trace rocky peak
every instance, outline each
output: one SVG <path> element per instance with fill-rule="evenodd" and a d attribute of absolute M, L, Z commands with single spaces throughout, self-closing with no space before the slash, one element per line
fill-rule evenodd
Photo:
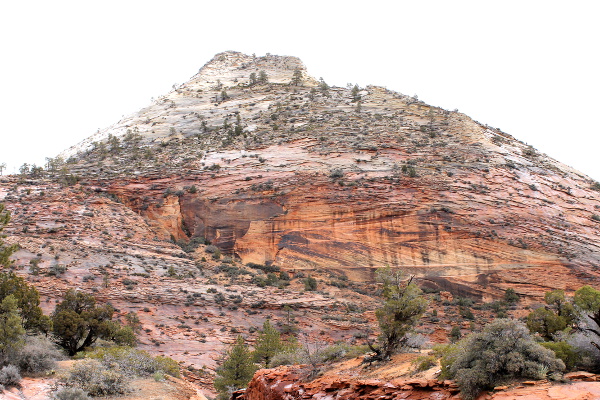
<path fill-rule="evenodd" d="M 557 277 L 575 266 L 583 269 L 581 279 L 598 275 L 585 266 L 598 263 L 599 209 L 598 184 L 497 129 L 482 124 L 461 113 L 448 111 L 381 87 L 370 86 L 357 90 L 321 85 L 308 76 L 299 58 L 282 56 L 253 57 L 235 51 L 217 54 L 188 82 L 176 88 L 153 103 L 69 150 L 70 154 L 80 153 L 67 169 L 78 176 L 111 183 L 110 192 L 154 225 L 159 237 L 187 241 L 198 236 L 209 240 L 224 252 L 247 263 L 273 263 L 285 268 L 312 269 L 324 266 L 345 271 L 348 277 L 369 281 L 375 268 L 385 265 L 397 266 L 419 277 L 454 279 L 447 287 L 470 291 L 478 279 L 488 285 L 492 277 L 500 284 L 507 279 L 539 280 L 537 290 L 530 286 L 521 291 L 539 294 L 556 283 L 547 281 L 551 266 Z M 265 71 L 269 82 L 250 82 L 250 74 Z M 304 73 L 301 84 L 290 84 L 296 69 Z M 580 287 L 579 276 L 573 273 L 569 287 Z M 533 268 L 544 268 L 544 275 L 531 274 Z M 121 138 L 115 145 L 101 136 Z"/>
<path fill-rule="evenodd" d="M 209 131 L 216 125 L 223 125 L 226 121 L 233 122 L 233 113 L 240 113 L 246 118 L 253 117 L 270 106 L 271 102 L 261 102 L 258 107 L 254 107 L 265 96 L 259 96 L 260 92 L 271 91 L 271 85 L 289 85 L 296 70 L 300 71 L 302 78 L 302 86 L 306 89 L 318 86 L 317 80 L 308 75 L 306 68 L 299 58 L 290 56 L 267 55 L 258 57 L 233 51 L 226 51 L 216 55 L 207 63 L 190 80 L 157 99 L 150 105 L 106 128 L 102 129 L 58 155 L 64 159 L 83 154 L 84 152 L 96 149 L 101 142 L 105 142 L 112 136 L 122 139 L 132 133 L 140 135 L 143 145 L 159 144 L 166 140 L 191 136 Z M 253 72 L 257 77 L 262 70 L 266 73 L 269 86 L 261 89 L 253 88 L 249 78 Z M 225 102 L 224 107 L 218 107 Z"/>
<path fill-rule="evenodd" d="M 260 71 L 265 71 L 271 83 L 289 83 L 295 71 L 299 70 L 303 75 L 308 84 L 316 84 L 316 80 L 308 75 L 305 65 L 299 58 L 291 56 L 267 55 L 260 57 L 249 55 L 234 51 L 226 51 L 216 55 L 207 63 L 188 82 L 181 86 L 188 88 L 192 87 L 196 89 L 200 88 L 207 89 L 215 88 L 219 81 L 224 88 L 235 86 L 249 84 L 249 77 L 252 72 L 258 75 Z"/>

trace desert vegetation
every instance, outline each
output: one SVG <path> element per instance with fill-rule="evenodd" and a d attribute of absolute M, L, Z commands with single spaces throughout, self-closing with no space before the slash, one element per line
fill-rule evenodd
<path fill-rule="evenodd" d="M 136 340 L 133 326 L 123 326 L 113 319 L 114 310 L 109 304 L 97 305 L 96 300 L 91 294 L 71 289 L 67 291 L 51 316 L 44 315 L 40 307 L 40 296 L 36 289 L 9 269 L 13 261 L 10 256 L 18 249 L 18 245 L 6 245 L 3 241 L 3 230 L 10 221 L 10 214 L 0 203 L 0 263 L 3 269 L 0 273 L 0 391 L 7 387 L 19 386 L 22 375 L 42 374 L 55 368 L 56 362 L 69 356 L 81 359 L 60 381 L 59 388 L 53 396 L 57 399 L 84 399 L 88 396 L 99 396 L 126 393 L 131 377 L 155 375 L 158 380 L 165 374 L 179 376 L 179 365 L 168 357 L 153 357 L 145 352 L 134 349 Z M 136 318 L 129 318 L 130 323 Z"/>

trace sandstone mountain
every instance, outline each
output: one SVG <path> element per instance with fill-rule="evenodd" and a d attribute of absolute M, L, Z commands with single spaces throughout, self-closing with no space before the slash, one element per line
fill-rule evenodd
<path fill-rule="evenodd" d="M 208 388 L 221 350 L 241 332 L 252 340 L 265 318 L 327 341 L 359 341 L 374 323 L 373 272 L 384 265 L 400 268 L 416 276 L 421 285 L 488 302 L 503 295 L 505 288 L 513 288 L 527 303 L 538 301 L 545 291 L 555 288 L 573 290 L 584 284 L 597 284 L 600 261 L 600 184 L 497 129 L 482 124 L 458 112 L 445 110 L 378 86 L 334 88 L 310 76 L 299 58 L 268 55 L 257 58 L 232 51 L 216 55 L 191 79 L 138 112 L 89 137 L 49 163 L 46 173 L 0 178 L 0 199 L 12 212 L 8 241 L 21 244 L 15 268 L 39 288 L 48 313 L 67 288 L 81 288 L 114 305 L 122 316 L 131 311 L 139 315 L 141 347 L 182 360 L 196 383 Z M 420 328 L 436 340 L 444 340 L 451 325 L 431 319 Z M 310 274 L 318 278 L 318 292 L 305 291 L 302 279 Z M 482 311 L 475 324 L 485 324 L 490 312 Z M 456 312 L 449 305 L 438 317 Z M 286 271 L 288 280 L 272 273 Z"/>
<path fill-rule="evenodd" d="M 600 206 L 597 188 L 590 178 L 542 154 L 497 129 L 479 123 L 462 114 L 437 108 L 381 87 L 353 88 L 328 88 L 327 84 L 311 78 L 299 58 L 274 56 L 256 57 L 227 51 L 214 57 L 194 77 L 150 106 L 85 140 L 62 155 L 75 158 L 69 169 L 86 180 L 95 181 L 146 220 L 165 238 L 184 239 L 201 236 L 244 262 L 273 263 L 284 268 L 309 269 L 324 267 L 345 273 L 352 279 L 368 279 L 373 269 L 387 264 L 439 282 L 460 282 L 533 284 L 525 292 L 568 284 L 570 279 L 595 277 L 594 267 L 600 261 L 598 236 L 600 226 L 595 216 Z M 122 150 L 111 151 L 111 144 L 102 144 L 111 135 L 121 140 Z M 251 82 L 251 74 L 258 76 L 264 70 L 269 83 Z M 296 71 L 300 71 L 299 85 L 290 85 Z"/>

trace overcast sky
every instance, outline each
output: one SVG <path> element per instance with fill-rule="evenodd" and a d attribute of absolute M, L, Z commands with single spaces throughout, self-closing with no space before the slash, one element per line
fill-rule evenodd
<path fill-rule="evenodd" d="M 380 85 L 447 109 L 457 109 L 481 122 L 498 128 L 600 181 L 598 112 L 600 87 L 600 30 L 598 1 L 402 1 L 280 1 L 158 1 L 30 1 L 5 1 L 0 7 L 0 34 L 2 39 L 0 66 L 0 161 L 8 164 L 7 172 L 14 172 L 23 162 L 43 164 L 45 157 L 52 157 L 98 130 L 149 104 L 151 98 L 168 92 L 173 84 L 185 82 L 219 51 L 234 50 L 256 55 L 273 54 L 299 56 L 313 77 L 323 77 L 329 85 L 344 86 L 348 83 Z"/>

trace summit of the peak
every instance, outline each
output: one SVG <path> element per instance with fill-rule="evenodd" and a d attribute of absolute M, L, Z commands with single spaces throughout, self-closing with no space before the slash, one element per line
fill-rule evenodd
<path fill-rule="evenodd" d="M 305 78 L 305 81 L 309 86 L 311 83 L 316 84 L 316 80 L 308 75 L 304 64 L 298 57 L 288 56 L 273 55 L 269 53 L 263 56 L 248 55 L 237 51 L 226 51 L 218 53 L 200 69 L 198 73 L 191 78 L 190 83 L 202 86 L 213 86 L 217 81 L 226 86 L 233 86 L 247 81 L 252 73 L 257 73 L 263 70 L 268 76 L 271 83 L 289 83 L 295 71 L 299 70 Z"/>

